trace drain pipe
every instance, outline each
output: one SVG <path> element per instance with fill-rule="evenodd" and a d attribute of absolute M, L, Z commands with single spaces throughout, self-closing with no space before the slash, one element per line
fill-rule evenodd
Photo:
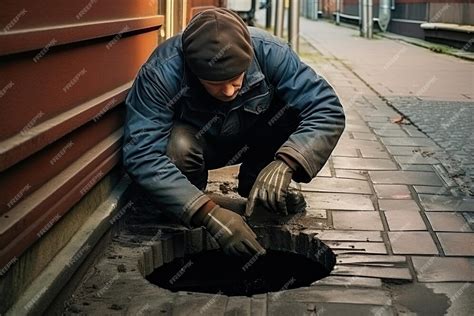
<path fill-rule="evenodd" d="M 275 26 L 274 35 L 278 36 L 279 37 L 283 37 L 283 33 L 284 13 L 284 0 L 276 0 L 275 20 Z"/>
<path fill-rule="evenodd" d="M 336 25 L 339 25 L 340 23 L 340 18 L 341 4 L 341 0 L 336 0 Z"/>
<path fill-rule="evenodd" d="M 372 39 L 373 37 L 373 0 L 367 0 L 367 38 Z"/>
<path fill-rule="evenodd" d="M 362 0 L 362 19 L 361 36 L 367 38 L 371 39 L 373 36 L 373 15 L 372 11 L 373 5 L 373 0 Z"/>
<path fill-rule="evenodd" d="M 174 33 L 173 27 L 174 19 L 174 5 L 173 0 L 167 0 L 166 3 L 166 18 L 165 25 L 166 39 L 170 38 Z"/>
<path fill-rule="evenodd" d="M 267 0 L 266 3 L 266 28 L 267 30 L 271 28 L 272 22 L 272 0 Z"/>
<path fill-rule="evenodd" d="M 379 17 L 378 22 L 379 26 L 383 32 L 386 32 L 390 21 L 391 15 L 391 9 L 390 5 L 392 0 L 380 0 L 379 5 Z"/>
<path fill-rule="evenodd" d="M 292 48 L 297 52 L 299 52 L 299 0 L 290 0 L 289 16 L 288 33 L 289 42 Z"/>

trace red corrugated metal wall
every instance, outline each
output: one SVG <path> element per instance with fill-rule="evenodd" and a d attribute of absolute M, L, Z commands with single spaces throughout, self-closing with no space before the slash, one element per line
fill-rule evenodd
<path fill-rule="evenodd" d="M 1 0 L 0 5 L 0 249 L 0 269 L 17 257 L 41 236 L 44 229 L 61 217 L 119 162 L 123 119 L 123 101 L 139 68 L 146 60 L 157 44 L 159 27 L 163 24 L 163 16 L 157 15 L 158 5 L 156 0 L 79 0 L 72 1 L 53 0 Z"/>

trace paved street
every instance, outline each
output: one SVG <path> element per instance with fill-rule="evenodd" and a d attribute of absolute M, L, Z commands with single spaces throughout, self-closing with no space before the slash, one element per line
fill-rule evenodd
<path fill-rule="evenodd" d="M 410 120 L 417 127 L 444 150 L 433 154 L 442 164 L 450 178 L 458 182 L 464 194 L 474 195 L 474 144 L 473 134 L 474 128 L 474 63 L 447 55 L 433 53 L 430 50 L 402 42 L 381 38 L 370 40 L 360 38 L 357 30 L 345 27 L 339 27 L 324 21 L 317 22 L 301 19 L 301 33 L 324 56 L 334 58 L 347 67 L 380 96 Z"/>
<path fill-rule="evenodd" d="M 451 106 L 446 101 L 468 102 L 473 95 L 468 82 L 473 78 L 463 69 L 473 69 L 470 64 L 426 51 L 426 59 L 441 60 L 444 68 L 431 69 L 433 74 L 425 73 L 421 63 L 408 74 L 395 60 L 385 72 L 376 72 L 406 44 L 385 40 L 366 41 L 354 36 L 354 30 L 335 27 L 327 23 L 302 21 L 302 30 L 306 40 L 301 40 L 300 56 L 332 84 L 343 102 L 347 119 L 346 130 L 327 164 L 313 181 L 302 186 L 308 205 L 306 213 L 271 226 L 277 229 L 287 229 L 302 236 L 313 235 L 326 243 L 337 255 L 337 263 L 330 276 L 307 287 L 245 297 L 190 293 L 183 290 L 175 293 L 150 285 L 140 273 L 149 274 L 156 267 L 186 253 L 185 240 L 201 251 L 207 249 L 201 231 L 189 231 L 183 236 L 183 228 L 176 224 L 168 225 L 152 216 L 143 219 L 145 213 L 138 196 L 136 206 L 144 224 L 128 223 L 89 274 L 88 279 L 78 288 L 72 301 L 68 303 L 68 313 L 191 315 L 200 312 L 205 315 L 434 315 L 471 315 L 474 310 L 474 232 L 474 203 L 472 199 L 455 195 L 458 186 L 443 172 L 443 167 L 433 153 L 444 152 L 439 146 L 445 139 L 427 136 L 412 125 L 395 119 L 400 115 L 387 102 L 388 98 L 414 95 L 434 74 L 439 77 L 432 89 L 425 89 L 419 101 L 442 107 Z M 231 196 L 236 186 L 237 165 L 211 172 L 208 190 Z M 165 227 L 168 232 L 177 229 L 176 239 L 164 239 L 157 243 L 154 235 L 157 227 Z M 414 48 L 408 46 L 400 56 L 400 61 L 416 55 Z M 252 218 L 249 223 L 258 229 L 264 225 Z M 298 243 L 282 239 L 277 242 L 289 244 L 296 249 Z M 446 78 L 448 74 L 459 78 L 459 85 Z M 459 117 L 461 124 L 468 124 L 464 114 Z M 389 47 L 393 54 L 381 54 Z M 152 205 L 150 214 L 157 211 Z M 426 60 L 420 54 L 417 60 Z M 443 108 L 436 113 L 445 113 Z"/>

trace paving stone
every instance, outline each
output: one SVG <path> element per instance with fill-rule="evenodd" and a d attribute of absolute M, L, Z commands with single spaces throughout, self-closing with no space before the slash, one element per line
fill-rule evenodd
<path fill-rule="evenodd" d="M 410 125 L 406 125 L 401 128 L 406 131 L 410 136 L 415 137 L 427 137 L 427 135 L 422 132 L 415 127 Z"/>
<path fill-rule="evenodd" d="M 370 266 L 344 265 L 336 265 L 331 275 L 340 275 L 355 276 L 372 277 L 384 279 L 407 280 L 411 280 L 412 277 L 408 268 L 396 267 Z"/>
<path fill-rule="evenodd" d="M 326 245 L 330 247 L 333 251 L 339 255 L 342 254 L 356 253 L 373 254 L 387 254 L 387 250 L 383 242 L 351 242 L 329 241 L 325 241 Z"/>
<path fill-rule="evenodd" d="M 352 276 L 335 276 L 331 275 L 327 277 L 317 281 L 311 285 L 319 285 L 342 286 L 346 286 L 344 287 L 351 286 L 361 287 L 378 288 L 382 286 L 381 279 L 364 277 Z"/>
<path fill-rule="evenodd" d="M 360 230 L 383 230 L 383 226 L 380 217 L 380 215 L 376 212 L 347 211 L 333 211 L 332 214 L 333 220 L 333 224 L 335 229 Z"/>
<path fill-rule="evenodd" d="M 391 122 L 369 122 L 368 125 L 369 126 L 372 128 L 377 129 L 388 130 L 392 129 L 399 130 L 401 129 L 399 125 Z"/>
<path fill-rule="evenodd" d="M 444 232 L 442 233 L 437 233 L 437 236 L 443 249 L 444 253 L 448 256 L 474 256 L 474 233 L 458 233 Z"/>
<path fill-rule="evenodd" d="M 373 130 L 375 134 L 380 135 L 378 136 L 393 137 L 406 137 L 408 136 L 406 132 L 400 129 L 384 129 L 374 128 Z"/>
<path fill-rule="evenodd" d="M 229 297 L 225 308 L 225 314 L 223 315 L 240 315 L 244 316 L 246 315 L 250 316 L 251 314 L 251 300 L 249 297 L 235 296 L 231 296 L 233 297 Z"/>
<path fill-rule="evenodd" d="M 351 132 L 370 132 L 370 130 L 367 125 L 363 124 L 363 122 L 357 123 L 352 122 L 348 120 L 350 122 L 346 124 L 346 126 L 345 130 Z"/>
<path fill-rule="evenodd" d="M 430 222 L 431 226 L 434 231 L 455 232 L 466 232 L 471 231 L 469 225 L 462 214 L 454 212 L 425 212 L 426 215 Z"/>
<path fill-rule="evenodd" d="M 416 185 L 414 186 L 413 186 L 417 194 L 426 194 L 445 195 L 450 195 L 450 193 L 447 188 L 443 187 L 424 186 L 422 185 Z"/>
<path fill-rule="evenodd" d="M 438 251 L 434 242 L 429 232 L 388 232 L 388 234 L 392 248 L 394 254 L 412 254 L 416 255 L 425 254 L 438 254 Z"/>
<path fill-rule="evenodd" d="M 163 263 L 168 263 L 174 260 L 175 258 L 174 254 L 173 239 L 170 237 L 166 238 L 162 238 L 161 242 L 162 244 Z"/>
<path fill-rule="evenodd" d="M 273 297 L 277 296 L 278 301 L 303 302 L 307 302 L 316 303 L 320 302 L 329 303 L 366 304 L 381 305 L 391 305 L 392 301 L 388 292 L 388 291 L 382 289 L 368 288 L 360 288 L 356 289 L 352 288 L 342 288 L 338 286 L 329 286 L 317 285 L 309 287 L 267 294 L 269 303 L 273 301 Z M 269 315 L 273 315 L 270 310 L 269 311 Z"/>
<path fill-rule="evenodd" d="M 473 230 L 474 222 L 474 213 L 462 213 L 464 217 L 471 227 Z"/>
<path fill-rule="evenodd" d="M 203 229 L 199 228 L 197 229 L 193 229 L 186 231 L 186 254 L 191 254 L 198 253 L 202 251 L 203 251 L 203 247 L 204 233 Z"/>
<path fill-rule="evenodd" d="M 370 116 L 362 115 L 362 119 L 367 122 L 379 122 L 383 123 L 388 122 L 390 121 L 390 117 L 386 116 Z"/>
<path fill-rule="evenodd" d="M 400 211 L 392 212 L 384 212 L 390 231 L 412 231 L 417 230 L 415 231 L 427 230 L 427 229 L 423 220 L 420 213 L 411 211 Z"/>
<path fill-rule="evenodd" d="M 301 184 L 302 190 L 307 191 L 343 193 L 350 193 L 371 194 L 371 190 L 367 181 L 356 180 L 350 179 L 328 178 L 322 178 L 320 179 L 313 179 L 310 183 L 306 184 Z"/>
<path fill-rule="evenodd" d="M 410 191 L 406 185 L 386 185 L 383 184 L 379 185 L 374 185 L 374 187 L 376 194 L 379 199 L 411 199 L 411 195 Z"/>
<path fill-rule="evenodd" d="M 268 315 L 282 316 L 295 315 L 312 315 L 308 311 L 309 305 L 313 306 L 315 304 L 309 303 L 291 302 L 285 301 L 281 301 L 278 299 L 273 300 L 269 300 L 268 305 Z M 317 315 L 314 312 L 313 315 Z M 262 314 L 265 315 L 267 314 Z"/>
<path fill-rule="evenodd" d="M 406 263 L 406 256 L 382 255 L 369 255 L 365 254 L 361 255 L 355 254 L 346 254 L 344 255 L 339 255 L 337 258 L 337 263 L 340 264 L 348 265 L 352 264 L 356 265 L 389 266 L 399 266 Z"/>
<path fill-rule="evenodd" d="M 331 177 L 332 175 L 331 176 L 330 164 L 330 160 L 328 160 L 321 170 L 318 172 L 317 177 Z"/>
<path fill-rule="evenodd" d="M 410 211 L 417 212 L 421 210 L 414 200 L 394 200 L 386 199 L 384 200 L 380 200 L 378 201 L 380 210 L 383 211 Z"/>
<path fill-rule="evenodd" d="M 306 217 L 313 217 L 323 219 L 327 219 L 327 211 L 325 210 L 316 209 L 310 208 L 306 208 Z"/>
<path fill-rule="evenodd" d="M 325 193 L 305 193 L 304 195 L 307 203 L 309 207 L 317 209 L 338 210 L 353 210 L 370 211 L 375 209 L 369 196 L 364 195 L 353 194 Z"/>
<path fill-rule="evenodd" d="M 370 133 L 354 132 L 352 132 L 354 139 L 369 140 L 377 140 L 377 138 L 374 134 Z"/>
<path fill-rule="evenodd" d="M 387 146 L 416 146 L 433 147 L 437 145 L 433 142 L 433 141 L 428 138 L 418 138 L 409 137 L 411 138 L 401 137 L 381 137 L 380 139 L 383 144 Z"/>
<path fill-rule="evenodd" d="M 404 171 L 410 171 L 429 172 L 433 172 L 434 170 L 433 165 L 426 165 L 408 164 L 400 164 L 400 169 Z"/>
<path fill-rule="evenodd" d="M 449 299 L 450 305 L 446 312 L 446 315 L 471 315 L 474 310 L 474 300 L 472 299 L 474 296 L 474 287 L 472 283 L 466 282 L 457 282 L 455 283 L 425 283 L 426 287 L 432 289 L 435 294 L 442 294 L 446 295 Z"/>
<path fill-rule="evenodd" d="M 193 315 L 197 314 L 210 315 L 223 315 L 224 313 L 228 297 L 223 295 L 199 295 L 187 294 L 186 295 L 184 291 L 181 295 L 177 295 L 173 305 L 173 315 Z"/>
<path fill-rule="evenodd" d="M 470 212 L 474 212 L 474 199 L 462 199 L 449 196 L 440 196 L 436 195 L 420 194 L 419 197 L 422 204 L 426 211 L 449 211 Z"/>
<path fill-rule="evenodd" d="M 414 154 L 418 154 L 422 152 L 426 154 L 434 153 L 440 150 L 439 148 L 433 147 L 428 147 L 408 146 L 386 146 L 388 152 L 394 155 L 400 156 L 401 155 L 406 155 L 410 156 Z"/>
<path fill-rule="evenodd" d="M 123 314 L 126 315 L 161 315 L 165 316 L 172 315 L 173 303 L 173 297 L 169 295 L 160 296 L 155 293 L 152 295 L 146 295 L 134 296 L 129 306 L 127 306 L 125 313 L 117 313 L 117 315 Z M 103 313 L 93 304 L 87 306 L 89 306 L 93 308 L 90 313 L 83 311 L 78 315 L 114 315 L 110 309 L 107 312 Z M 72 315 L 76 314 L 68 313 L 64 313 L 60 315 Z"/>
<path fill-rule="evenodd" d="M 454 282 L 458 281 L 465 282 L 474 282 L 474 259 L 472 258 L 437 257 L 413 256 L 412 259 L 413 265 L 416 272 L 418 281 L 423 282 Z"/>
<path fill-rule="evenodd" d="M 155 269 L 163 265 L 163 257 L 162 246 L 161 241 L 158 241 L 154 242 L 152 246 L 151 245 L 153 255 L 153 259 L 154 269 Z"/>
<path fill-rule="evenodd" d="M 383 240 L 380 232 L 376 231 L 361 231 L 339 230 L 305 230 L 302 232 L 315 233 L 317 238 L 324 241 L 355 241 L 376 242 L 382 242 Z"/>
<path fill-rule="evenodd" d="M 354 148 L 347 148 L 340 146 L 336 146 L 336 147 L 332 153 L 330 154 L 334 157 L 340 156 L 341 157 L 358 157 L 358 154 L 356 149 Z"/>
<path fill-rule="evenodd" d="M 375 150 L 376 149 L 384 149 L 384 147 L 380 142 L 376 141 L 363 140 L 349 139 L 344 139 L 346 140 L 341 140 L 339 141 L 337 146 L 340 146 L 346 148 L 357 148 L 355 149 L 367 148 Z"/>
<path fill-rule="evenodd" d="M 422 165 L 426 165 L 435 164 L 439 163 L 437 159 L 430 157 L 424 157 L 418 154 L 415 154 L 411 156 L 403 155 L 405 156 L 394 156 L 394 159 L 400 164 L 405 164 Z"/>
<path fill-rule="evenodd" d="M 440 178 L 434 173 L 428 172 L 406 171 L 369 171 L 369 175 L 372 180 L 374 184 L 404 184 L 419 185 L 442 186 L 443 184 Z"/>
<path fill-rule="evenodd" d="M 335 168 L 335 173 L 337 178 L 344 178 L 360 180 L 366 180 L 367 178 L 367 173 L 366 171 L 356 170 L 336 169 Z"/>
<path fill-rule="evenodd" d="M 398 169 L 394 162 L 390 160 L 386 159 L 376 159 L 378 158 L 370 159 L 361 158 L 339 157 L 334 157 L 333 159 L 334 163 L 334 167 L 338 169 L 366 170 L 396 170 Z"/>
<path fill-rule="evenodd" d="M 267 315 L 267 295 L 265 292 L 264 294 L 260 294 L 254 295 L 251 298 L 251 315 L 254 316 Z"/>
<path fill-rule="evenodd" d="M 345 304 L 337 304 L 325 303 L 321 303 L 317 305 L 317 311 L 318 311 L 315 315 L 340 315 L 363 316 L 371 315 L 384 316 L 390 316 L 395 315 L 392 307 L 383 305 L 367 305 Z"/>
<path fill-rule="evenodd" d="M 380 148 L 361 148 L 359 149 L 363 158 L 373 158 L 390 159 L 390 156 L 384 149 Z"/>

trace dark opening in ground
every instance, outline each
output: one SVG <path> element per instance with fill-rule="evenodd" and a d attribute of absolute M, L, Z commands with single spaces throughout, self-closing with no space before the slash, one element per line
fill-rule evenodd
<path fill-rule="evenodd" d="M 239 258 L 227 256 L 221 250 L 212 250 L 191 255 L 177 259 L 160 267 L 147 277 L 150 282 L 164 288 L 174 291 L 186 291 L 212 293 L 218 293 L 231 296 L 249 296 L 262 293 L 273 292 L 307 286 L 315 281 L 325 277 L 329 274 L 330 270 L 319 263 L 299 254 L 288 252 L 268 250 L 266 255 L 250 258 Z"/>

